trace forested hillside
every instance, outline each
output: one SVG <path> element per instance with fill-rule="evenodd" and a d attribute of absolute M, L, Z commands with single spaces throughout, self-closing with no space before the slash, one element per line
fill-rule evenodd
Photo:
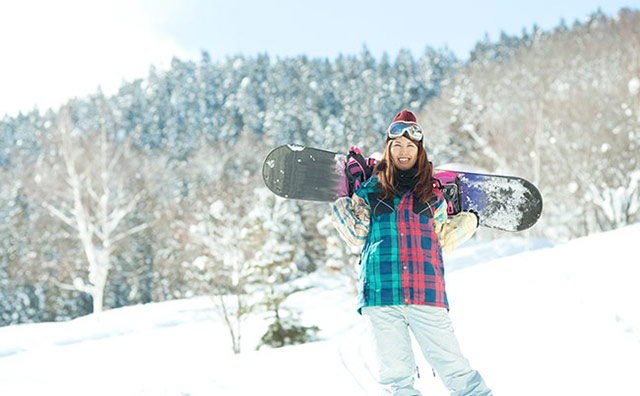
<path fill-rule="evenodd" d="M 498 42 L 480 41 L 467 62 L 456 59 L 448 50 L 428 48 L 416 59 L 407 51 L 377 59 L 367 50 L 333 59 L 246 57 L 239 55 L 214 63 L 206 52 L 198 61 L 175 60 L 167 71 L 151 67 L 147 78 L 125 83 L 116 95 L 72 99 L 59 110 L 35 111 L 0 120 L 0 325 L 66 319 L 112 307 L 211 294 L 230 323 L 237 323 L 256 310 L 275 310 L 288 295 L 304 288 L 302 278 L 322 265 L 347 271 L 356 256 L 344 247 L 329 223 L 327 205 L 278 200 L 261 185 L 260 165 L 270 148 L 286 142 L 343 151 L 356 144 L 367 154 L 382 150 L 385 128 L 397 111 L 405 107 L 416 111 L 427 134 L 425 141 L 432 160 L 437 163 L 458 162 L 479 165 L 490 171 L 525 176 L 539 185 L 547 203 L 541 223 L 525 235 L 563 240 L 640 221 L 640 12 L 623 10 L 611 19 L 597 13 L 586 21 L 545 32 L 535 28 L 517 37 L 504 35 Z"/>
<path fill-rule="evenodd" d="M 438 157 L 457 162 L 466 162 L 482 166 L 494 172 L 521 175 L 539 185 L 545 199 L 545 214 L 533 233 L 553 239 L 565 239 L 616 228 L 640 221 L 640 13 L 623 10 L 615 17 L 608 19 L 598 13 L 583 24 L 576 23 L 570 28 L 563 24 L 550 32 L 535 30 L 531 33 L 529 42 L 522 46 L 479 45 L 480 52 L 444 87 L 441 95 L 426 106 L 421 118 L 441 140 L 433 148 Z"/>

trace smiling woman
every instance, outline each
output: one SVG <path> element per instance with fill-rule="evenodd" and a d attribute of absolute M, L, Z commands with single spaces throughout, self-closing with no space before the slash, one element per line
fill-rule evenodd
<path fill-rule="evenodd" d="M 347 244 L 361 248 L 360 265 L 359 310 L 369 328 L 378 363 L 378 380 L 385 393 L 391 395 L 420 395 L 414 387 L 416 368 L 411 343 L 410 331 L 414 335 L 425 356 L 452 394 L 472 396 L 491 396 L 491 392 L 478 372 L 473 369 L 461 351 L 448 314 L 449 307 L 444 278 L 444 252 L 450 252 L 473 235 L 477 226 L 476 215 L 462 211 L 448 220 L 446 200 L 440 190 L 434 188 L 433 170 L 423 146 L 423 133 L 413 113 L 404 109 L 398 113 L 387 130 L 386 147 L 381 160 L 374 170 L 374 175 L 361 186 L 352 196 L 339 198 L 334 204 L 331 216 L 334 225 Z"/>
<path fill-rule="evenodd" d="M 417 160 L 418 148 L 417 143 L 403 136 L 394 140 L 390 147 L 391 159 L 395 167 L 401 170 L 407 170 L 413 168 Z"/>
<path fill-rule="evenodd" d="M 381 160 L 377 167 L 378 181 L 383 199 L 392 199 L 396 194 L 406 192 L 415 186 L 415 192 L 421 201 L 426 202 L 431 199 L 433 179 L 432 177 L 433 169 L 423 145 L 423 131 L 412 112 L 403 109 L 394 119 L 387 130 L 387 144 Z"/>

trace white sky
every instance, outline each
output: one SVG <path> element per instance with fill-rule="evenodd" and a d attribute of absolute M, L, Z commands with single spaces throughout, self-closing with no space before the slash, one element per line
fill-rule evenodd
<path fill-rule="evenodd" d="M 68 0 L 28 1 L 3 1 L 0 7 L 0 39 L 2 58 L 0 65 L 0 117 L 5 113 L 15 115 L 18 110 L 30 111 L 37 102 L 41 111 L 50 106 L 58 106 L 71 97 L 96 92 L 99 85 L 107 93 L 115 92 L 125 77 L 131 79 L 138 76 L 145 76 L 151 64 L 166 65 L 174 54 L 181 57 L 186 55 L 185 51 L 169 38 L 163 38 L 152 30 L 150 16 L 134 1 L 94 1 Z"/>
<path fill-rule="evenodd" d="M 407 48 L 416 56 L 421 55 L 427 45 L 437 48 L 447 45 L 462 59 L 486 33 L 495 41 L 501 31 L 517 35 L 525 28 L 530 31 L 534 23 L 546 30 L 556 26 L 563 17 L 568 24 L 593 12 L 599 7 L 609 16 L 623 7 L 640 8 L 640 0 L 568 0 L 510 1 L 504 0 L 466 1 L 418 0 L 401 1 L 375 0 L 328 0 L 316 1 L 282 0 L 117 0 L 108 1 L 88 0 L 0 0 L 0 117 L 29 111 L 37 105 L 41 111 L 58 106 L 70 98 L 96 92 L 99 85 L 107 95 L 116 92 L 122 81 L 146 76 L 150 65 L 166 68 L 174 55 L 182 59 L 198 59 L 201 49 L 207 50 L 214 60 L 240 53 L 252 56 L 258 53 L 268 53 L 273 59 L 301 55 L 333 58 L 339 54 L 357 54 L 365 44 L 376 58 L 386 51 L 393 59 L 400 48 Z"/>

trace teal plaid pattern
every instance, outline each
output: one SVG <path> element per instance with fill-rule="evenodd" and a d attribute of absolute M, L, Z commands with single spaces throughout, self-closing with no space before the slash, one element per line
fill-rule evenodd
<path fill-rule="evenodd" d="M 409 304 L 428 305 L 448 308 L 448 301 L 445 289 L 442 249 L 436 230 L 434 215 L 440 215 L 444 212 L 440 206 L 447 204 L 439 190 L 433 190 L 436 198 L 424 215 L 413 212 L 414 196 L 410 191 L 395 197 L 391 206 L 391 201 L 383 201 L 378 197 L 377 176 L 366 182 L 355 194 L 364 199 L 371 209 L 369 232 L 362 251 L 359 302 L 359 309 L 368 306 L 396 305 Z M 446 221 L 446 217 L 438 220 Z"/>

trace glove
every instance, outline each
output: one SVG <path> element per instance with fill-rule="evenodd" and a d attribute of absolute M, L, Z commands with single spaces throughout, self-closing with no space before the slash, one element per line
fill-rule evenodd
<path fill-rule="evenodd" d="M 374 159 L 365 159 L 358 147 L 351 147 L 347 156 L 345 171 L 348 183 L 348 195 L 352 196 L 369 177 L 371 177 L 375 163 Z"/>

